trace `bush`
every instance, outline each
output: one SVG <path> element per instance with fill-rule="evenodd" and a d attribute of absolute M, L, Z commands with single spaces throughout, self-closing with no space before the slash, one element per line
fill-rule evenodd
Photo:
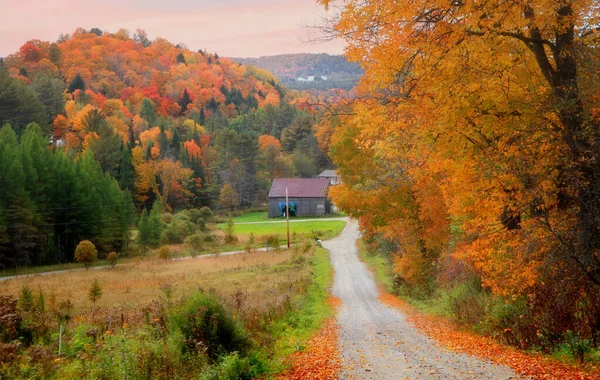
<path fill-rule="evenodd" d="M 182 211 L 174 215 L 172 221 L 168 226 L 163 232 L 161 241 L 165 244 L 178 244 L 183 243 L 186 237 L 192 235 L 196 229 L 196 225 L 191 221 L 191 217 L 190 212 L 186 211 Z"/>
<path fill-rule="evenodd" d="M 19 305 L 22 311 L 32 311 L 34 306 L 34 297 L 32 292 L 30 288 L 26 285 L 25 285 L 21 288 L 21 292 L 19 300 Z"/>
<path fill-rule="evenodd" d="M 485 309 L 490 297 L 488 293 L 482 289 L 478 279 L 472 279 L 464 282 L 459 282 L 446 292 L 442 294 L 443 303 L 445 307 L 458 322 L 473 326 L 481 322 L 485 315 Z"/>
<path fill-rule="evenodd" d="M 84 240 L 79 243 L 75 251 L 75 260 L 79 263 L 83 263 L 87 271 L 90 264 L 96 261 L 98 257 L 96 248 L 92 242 L 88 240 Z"/>
<path fill-rule="evenodd" d="M 194 293 L 188 301 L 171 315 L 170 322 L 172 331 L 179 330 L 185 338 L 185 348 L 188 353 L 205 353 L 214 360 L 224 353 L 231 353 L 235 351 L 245 353 L 249 347 L 250 342 L 247 335 L 243 329 L 233 318 L 231 314 L 219 301 L 214 295 L 208 295 L 201 293 Z"/>
<path fill-rule="evenodd" d="M 171 250 L 169 246 L 162 246 L 159 250 L 158 254 L 159 258 L 163 259 L 166 262 L 171 259 Z"/>
<path fill-rule="evenodd" d="M 188 245 L 194 254 L 194 255 L 200 252 L 204 249 L 205 243 L 205 238 L 204 234 L 193 234 L 195 235 L 188 236 L 185 240 L 185 244 Z"/>
<path fill-rule="evenodd" d="M 111 267 L 112 268 L 114 268 L 115 267 L 117 263 L 118 255 L 116 252 L 110 252 L 108 256 L 107 255 L 107 260 Z"/>
<path fill-rule="evenodd" d="M 90 288 L 88 293 L 88 297 L 89 299 L 93 304 L 95 306 L 97 302 L 101 297 L 103 293 L 101 286 L 98 280 L 99 279 L 95 279 Z"/>
<path fill-rule="evenodd" d="M 273 249 L 277 250 L 280 246 L 280 242 L 279 237 L 278 235 L 266 235 L 262 238 L 265 243 L 265 244 L 268 249 Z"/>
<path fill-rule="evenodd" d="M 237 239 L 234 235 L 234 224 L 232 216 L 230 215 L 227 220 L 227 225 L 225 231 L 225 235 L 224 240 L 225 244 L 230 244 L 234 243 L 238 240 Z"/>
<path fill-rule="evenodd" d="M 199 230 L 203 232 L 207 231 L 206 230 L 206 223 L 205 219 L 201 218 L 198 218 L 196 224 Z"/>
<path fill-rule="evenodd" d="M 222 357 L 218 365 L 213 366 L 206 371 L 202 377 L 203 380 L 248 380 L 259 377 L 263 373 L 265 372 L 260 362 L 247 357 L 241 358 L 237 352 L 233 352 L 235 353 Z"/>
<path fill-rule="evenodd" d="M 205 206 L 199 210 L 200 218 L 204 219 L 207 222 L 211 222 L 213 219 L 214 215 L 211 209 Z"/>

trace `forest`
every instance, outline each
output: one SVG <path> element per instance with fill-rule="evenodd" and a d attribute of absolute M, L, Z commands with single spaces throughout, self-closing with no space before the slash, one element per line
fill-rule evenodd
<path fill-rule="evenodd" d="M 545 353 L 562 352 L 579 361 L 596 360 L 600 336 L 600 206 L 599 102 L 598 3 L 593 1 L 531 1 L 519 3 L 499 1 L 320 1 L 324 6 L 342 9 L 339 18 L 332 21 L 332 30 L 347 42 L 348 59 L 361 64 L 366 73 L 358 85 L 358 98 L 339 104 L 319 130 L 320 140 L 338 167 L 344 183 L 331 191 L 335 203 L 360 221 L 367 246 L 393 263 L 395 290 L 415 304 L 444 308 L 455 320 L 516 347 Z"/>
<path fill-rule="evenodd" d="M 319 111 L 307 102 L 307 95 L 284 88 L 276 77 L 261 69 L 237 63 L 203 51 L 194 52 L 160 38 L 151 41 L 141 29 L 132 34 L 124 29 L 111 34 L 95 28 L 88 30 L 80 29 L 69 35 L 62 35 L 55 43 L 31 39 L 0 63 L 0 182 L 5 190 L 0 195 L 0 269 L 34 265 L 72 262 L 79 241 L 92 240 L 103 258 L 111 251 L 126 252 L 132 239 L 130 228 L 136 225 L 144 210 L 150 212 L 155 205 L 165 212 L 205 206 L 230 209 L 265 204 L 271 179 L 287 176 L 311 177 L 331 163 L 320 149 L 312 132 Z"/>

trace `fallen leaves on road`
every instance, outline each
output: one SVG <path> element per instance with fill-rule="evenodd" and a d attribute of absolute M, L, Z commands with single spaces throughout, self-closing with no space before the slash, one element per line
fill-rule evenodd
<path fill-rule="evenodd" d="M 575 367 L 541 355 L 529 354 L 511 347 L 498 344 L 489 338 L 465 331 L 461 331 L 459 327 L 450 321 L 441 317 L 424 314 L 395 296 L 380 289 L 380 301 L 387 305 L 401 310 L 405 315 L 408 321 L 429 337 L 437 341 L 450 350 L 460 352 L 490 360 L 498 364 L 506 365 L 519 374 L 536 379 L 600 379 L 600 373 L 596 367 L 589 367 L 597 373 L 587 373 Z"/>
<path fill-rule="evenodd" d="M 294 353 L 291 358 L 292 364 L 291 369 L 282 374 L 278 379 L 302 379 L 321 380 L 338 379 L 338 374 L 341 367 L 341 361 L 338 346 L 338 327 L 335 316 L 326 322 L 324 326 L 315 337 L 310 340 L 305 351 Z M 327 301 L 335 308 L 339 307 L 342 301 L 339 298 L 331 296 Z"/>

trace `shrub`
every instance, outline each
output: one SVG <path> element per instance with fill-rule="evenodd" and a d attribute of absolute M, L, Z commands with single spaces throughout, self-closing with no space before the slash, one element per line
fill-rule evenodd
<path fill-rule="evenodd" d="M 200 218 L 204 219 L 207 222 L 209 222 L 213 220 L 214 215 L 211 209 L 205 206 L 199 210 L 200 216 Z"/>
<path fill-rule="evenodd" d="M 205 236 L 202 234 L 193 234 L 195 235 L 188 236 L 185 240 L 185 244 L 189 246 L 194 254 L 194 255 L 200 252 L 204 249 L 205 243 Z"/>
<path fill-rule="evenodd" d="M 7 343 L 15 339 L 19 336 L 22 317 L 17 308 L 17 301 L 12 295 L 0 295 L 0 342 L 4 342 Z"/>
<path fill-rule="evenodd" d="M 162 222 L 166 224 L 170 224 L 171 223 L 173 219 L 173 215 L 169 213 L 163 213 L 161 217 Z"/>
<path fill-rule="evenodd" d="M 234 243 L 238 240 L 237 239 L 234 235 L 234 224 L 233 219 L 230 214 L 227 220 L 227 225 L 226 227 L 224 240 L 225 244 L 230 244 Z"/>
<path fill-rule="evenodd" d="M 198 218 L 196 224 L 199 230 L 203 232 L 207 231 L 206 230 L 206 223 L 205 219 L 201 218 Z"/>
<path fill-rule="evenodd" d="M 234 320 L 231 314 L 219 301 L 214 295 L 208 295 L 201 293 L 194 293 L 186 303 L 175 311 L 170 317 L 171 330 L 179 330 L 185 338 L 185 348 L 188 353 L 201 353 L 205 351 L 208 356 L 214 360 L 223 353 L 230 353 L 236 351 L 244 354 L 249 347 L 249 339 L 242 327 Z"/>
<path fill-rule="evenodd" d="M 255 238 L 253 233 L 251 233 L 249 238 L 244 248 L 245 251 L 248 252 L 252 252 L 254 248 L 255 242 Z"/>
<path fill-rule="evenodd" d="M 103 293 L 101 286 L 98 280 L 99 279 L 95 279 L 90 288 L 88 294 L 88 298 L 93 304 L 95 306 L 97 301 L 100 299 Z"/>
<path fill-rule="evenodd" d="M 179 244 L 183 242 L 185 238 L 195 232 L 196 227 L 189 219 L 181 217 L 175 217 L 172 222 L 163 232 L 162 239 L 161 239 L 164 244 Z"/>
<path fill-rule="evenodd" d="M 264 372 L 260 363 L 247 357 L 240 357 L 238 353 L 234 352 L 235 353 L 222 357 L 220 362 L 218 364 L 211 367 L 203 374 L 202 379 L 205 380 L 248 380 L 259 377 Z"/>
<path fill-rule="evenodd" d="M 79 243 L 75 251 L 75 260 L 79 263 L 83 263 L 87 271 L 89 265 L 96 261 L 98 257 L 96 248 L 92 242 L 88 240 L 84 240 Z"/>
<path fill-rule="evenodd" d="M 34 297 L 32 292 L 30 288 L 26 285 L 24 285 L 21 289 L 19 301 L 19 305 L 22 310 L 25 311 L 32 311 L 34 306 Z"/>
<path fill-rule="evenodd" d="M 278 235 L 265 235 L 263 238 L 264 242 L 268 249 L 273 249 L 277 250 L 280 246 L 280 242 L 279 237 Z"/>
<path fill-rule="evenodd" d="M 166 262 L 171 259 L 171 250 L 169 246 L 162 246 L 159 250 L 158 254 L 159 258 L 163 259 Z"/>
<path fill-rule="evenodd" d="M 116 252 L 110 252 L 108 256 L 107 255 L 107 260 L 111 267 L 113 268 L 115 267 L 117 263 L 118 255 Z"/>

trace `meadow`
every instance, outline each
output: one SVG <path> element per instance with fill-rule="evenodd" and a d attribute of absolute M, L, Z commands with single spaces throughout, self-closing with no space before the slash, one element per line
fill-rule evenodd
<path fill-rule="evenodd" d="M 345 226 L 347 222 L 339 220 L 327 220 L 311 219 L 306 221 L 294 220 L 290 222 L 290 235 L 317 237 L 323 239 L 329 239 L 339 235 Z M 286 234 L 286 225 L 285 220 L 267 220 L 262 223 L 256 223 L 252 222 L 248 224 L 239 224 L 244 222 L 239 222 L 234 219 L 234 234 L 245 240 L 251 234 L 257 237 L 269 235 L 279 235 L 280 238 L 285 238 Z M 227 226 L 226 222 L 215 225 L 222 230 L 226 230 Z"/>
<path fill-rule="evenodd" d="M 1 333 L 21 343 L 0 345 L 11 361 L 0 367 L 0 377 L 15 378 L 149 378 L 187 378 L 230 379 L 273 376 L 289 366 L 288 356 L 303 348 L 305 343 L 332 311 L 326 300 L 332 279 L 332 271 L 326 250 L 316 247 L 313 241 L 305 240 L 293 249 L 242 253 L 229 256 L 194 258 L 167 261 L 151 259 L 134 261 L 112 268 L 94 269 L 8 280 L 0 283 L 0 312 L 17 317 L 19 326 L 9 330 L 3 324 Z M 100 285 L 100 295 L 94 300 L 91 295 L 95 280 Z"/>

